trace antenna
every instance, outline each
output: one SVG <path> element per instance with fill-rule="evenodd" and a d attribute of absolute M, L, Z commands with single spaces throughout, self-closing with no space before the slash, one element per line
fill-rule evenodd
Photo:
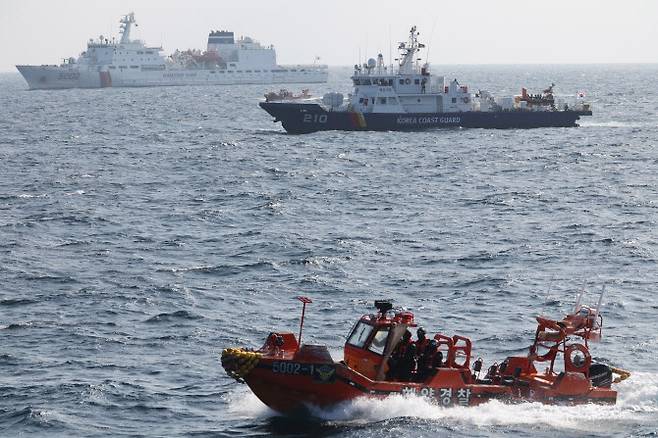
<path fill-rule="evenodd" d="M 545 303 L 549 301 L 551 289 L 554 281 L 555 276 L 552 276 L 547 288 L 546 293 L 545 299 L 544 301 Z"/>
<path fill-rule="evenodd" d="M 573 312 L 575 313 L 579 310 L 582 298 L 583 295 L 585 290 L 583 285 L 577 297 Z"/>
<path fill-rule="evenodd" d="M 301 347 L 302 333 L 304 321 L 306 304 L 312 303 L 312 300 L 310 298 L 303 296 L 298 296 L 295 298 L 303 303 L 302 314 L 301 313 L 300 327 L 298 341 L 298 349 Z"/>
<path fill-rule="evenodd" d="M 605 291 L 606 286 L 605 282 L 602 287 L 602 289 L 599 298 L 595 311 L 594 318 L 594 324 L 598 324 L 598 316 L 600 311 L 600 307 L 602 303 L 602 299 Z"/>
<path fill-rule="evenodd" d="M 552 287 L 555 277 L 555 275 L 552 275 L 547 288 L 546 293 L 544 300 L 542 304 L 542 311 L 541 309 L 542 315 L 545 311 L 546 306 L 549 301 L 551 291 Z"/>
<path fill-rule="evenodd" d="M 426 62 L 429 66 L 430 60 L 430 50 L 432 42 L 434 32 L 436 24 L 437 19 L 435 18 L 433 23 L 432 30 L 431 30 L 429 42 L 428 41 L 427 48 Z"/>
<path fill-rule="evenodd" d="M 391 28 L 390 22 L 388 28 L 389 44 L 389 60 L 391 72 L 392 75 L 393 67 L 392 48 Z"/>

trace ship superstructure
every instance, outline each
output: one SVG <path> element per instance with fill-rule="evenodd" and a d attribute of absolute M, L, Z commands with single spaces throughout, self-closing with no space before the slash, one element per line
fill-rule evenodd
<path fill-rule="evenodd" d="M 581 115 L 591 115 L 590 106 L 581 100 L 575 101 L 571 107 L 554 100 L 552 86 L 540 95 L 528 95 L 526 88 L 520 96 L 497 98 L 487 91 L 470 92 L 468 86 L 460 84 L 456 79 L 447 82 L 444 76 L 431 75 L 429 63 L 421 63 L 418 53 L 425 46 L 418 41 L 418 32 L 415 26 L 411 28 L 408 41 L 399 43 L 400 56 L 396 70 L 392 65 L 386 67 L 382 54 L 361 65 L 355 65 L 352 77 L 353 91 L 346 99 L 341 93 L 328 93 L 317 103 L 261 102 L 260 106 L 282 123 L 287 132 L 300 133 L 322 130 L 409 130 L 436 127 L 486 127 L 499 128 L 557 126 L 574 126 Z"/>
<path fill-rule="evenodd" d="M 131 32 L 136 23 L 134 14 L 130 13 L 120 19 L 120 40 L 100 35 L 98 39 L 90 39 L 84 52 L 77 58 L 69 58 L 59 65 L 42 65 L 38 66 L 18 65 L 17 68 L 26 80 L 31 89 L 119 87 L 182 85 L 300 83 L 326 82 L 328 74 L 326 65 L 315 64 L 279 66 L 276 62 L 276 53 L 273 46 L 264 46 L 250 37 L 235 38 L 234 33 L 229 31 L 210 31 L 206 51 L 195 50 L 175 51 L 170 57 L 164 56 L 162 47 L 149 47 L 143 41 L 131 38 Z"/>

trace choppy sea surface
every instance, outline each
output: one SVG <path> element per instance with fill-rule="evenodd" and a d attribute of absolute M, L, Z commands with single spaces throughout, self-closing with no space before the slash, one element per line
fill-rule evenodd
<path fill-rule="evenodd" d="M 584 90 L 594 106 L 594 117 L 583 119 L 579 128 L 519 130 L 448 129 L 417 133 L 325 132 L 300 136 L 286 135 L 257 104 L 263 93 L 280 87 L 264 85 L 85 90 L 29 91 L 19 74 L 0 74 L 0 435 L 117 437 L 122 436 L 334 436 L 338 437 L 651 436 L 658 434 L 658 231 L 658 65 L 573 65 L 569 66 L 436 66 L 434 71 L 496 94 L 518 93 L 522 85 L 537 91 L 554 81 L 562 95 Z M 294 296 L 304 294 L 315 300 L 307 310 L 305 341 L 326 344 L 337 359 L 353 320 L 370 311 L 374 298 L 389 298 L 412 311 L 429 332 L 461 333 L 474 339 L 474 353 L 488 364 L 526 351 L 534 332 L 537 313 L 559 317 L 571 308 L 579 288 L 587 289 L 586 301 L 594 304 L 603 285 L 603 341 L 593 346 L 593 356 L 632 371 L 632 377 L 620 385 L 617 406 L 545 406 L 534 403 L 508 405 L 492 402 L 477 408 L 441 408 L 421 398 L 392 397 L 382 400 L 359 400 L 331 409 L 315 411 L 315 418 L 302 421 L 279 417 L 223 372 L 218 360 L 222 349 L 232 346 L 259 347 L 270 330 L 297 330 L 300 308 Z M 329 84 L 308 86 L 315 96 L 330 90 L 349 92 L 349 69 L 332 69 Z"/>

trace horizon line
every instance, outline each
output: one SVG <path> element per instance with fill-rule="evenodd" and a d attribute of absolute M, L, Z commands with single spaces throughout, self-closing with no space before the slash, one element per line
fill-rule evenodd
<path fill-rule="evenodd" d="M 506 62 L 496 63 L 438 63 L 436 64 L 430 63 L 430 66 L 583 66 L 606 65 L 614 65 L 618 66 L 625 65 L 631 66 L 635 65 L 650 66 L 654 65 L 658 66 L 658 61 L 654 62 L 642 61 L 625 61 L 617 62 L 613 61 L 605 62 L 594 61 L 590 62 L 528 62 L 510 63 Z M 16 65 L 56 66 L 53 64 L 16 64 L 13 69 L 7 70 L 0 70 L 0 74 L 11 73 L 21 74 L 16 69 Z M 353 68 L 353 64 L 348 65 L 338 64 L 324 64 L 331 68 Z M 291 65 L 296 65 L 294 64 L 278 64 L 282 66 Z"/>

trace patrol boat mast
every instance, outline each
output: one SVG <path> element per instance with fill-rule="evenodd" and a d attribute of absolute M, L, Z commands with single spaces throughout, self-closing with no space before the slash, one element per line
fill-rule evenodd
<path fill-rule="evenodd" d="M 121 23 L 120 30 L 121 37 L 120 44 L 127 44 L 131 42 L 130 37 L 131 28 L 134 23 L 137 27 L 135 20 L 133 11 L 123 17 L 119 22 Z"/>
<path fill-rule="evenodd" d="M 418 59 L 414 59 L 415 53 L 426 46 L 423 44 L 418 42 L 418 37 L 419 33 L 416 29 L 416 26 L 413 26 L 410 31 L 409 41 L 408 45 L 404 42 L 400 42 L 398 49 L 402 52 L 402 56 L 400 59 L 398 74 L 412 74 L 418 72 Z"/>

